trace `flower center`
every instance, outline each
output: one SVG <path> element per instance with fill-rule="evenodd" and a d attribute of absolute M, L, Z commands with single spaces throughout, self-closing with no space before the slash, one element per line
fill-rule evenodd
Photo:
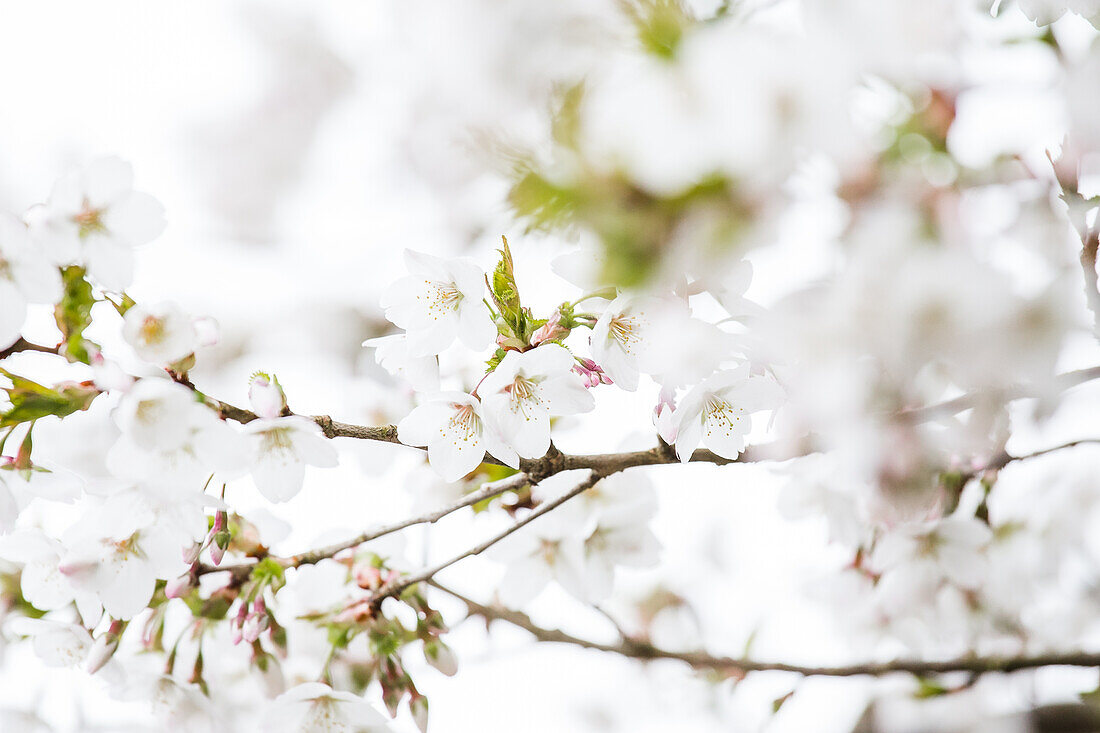
<path fill-rule="evenodd" d="M 704 421 L 709 424 L 712 430 L 716 428 L 724 428 L 727 435 L 734 433 L 737 425 L 745 414 L 743 409 L 734 406 L 726 400 L 716 395 L 708 395 L 704 403 L 703 414 Z"/>
<path fill-rule="evenodd" d="M 451 433 L 461 438 L 465 443 L 477 438 L 481 431 L 481 421 L 472 405 L 455 403 L 451 405 L 455 410 L 448 423 Z"/>
<path fill-rule="evenodd" d="M 619 314 L 611 319 L 609 323 L 609 334 L 612 340 L 616 342 L 624 352 L 631 353 L 634 349 L 634 345 L 641 341 L 641 325 L 635 317 L 623 314 Z"/>
<path fill-rule="evenodd" d="M 145 317 L 140 329 L 140 335 L 144 342 L 148 344 L 155 344 L 164 340 L 166 330 L 163 320 L 151 315 Z"/>
<path fill-rule="evenodd" d="M 434 320 L 443 315 L 456 311 L 463 296 L 454 282 L 426 281 L 425 282 L 427 287 L 426 294 L 422 296 L 425 300 L 429 312 Z"/>
<path fill-rule="evenodd" d="M 537 382 L 517 375 L 513 382 L 505 387 L 505 391 L 509 393 L 511 411 L 523 414 L 530 420 L 527 410 L 540 404 L 542 400 L 539 395 Z"/>
<path fill-rule="evenodd" d="M 107 231 L 102 221 L 102 210 L 92 208 L 89 202 L 85 199 L 82 206 L 81 211 L 72 217 L 73 222 L 77 224 L 79 228 L 79 236 L 84 237 L 91 233 Z"/>
<path fill-rule="evenodd" d="M 263 436 L 263 450 L 266 452 L 284 452 L 288 453 L 292 452 L 292 441 L 290 435 L 290 429 L 279 427 L 264 431 Z"/>

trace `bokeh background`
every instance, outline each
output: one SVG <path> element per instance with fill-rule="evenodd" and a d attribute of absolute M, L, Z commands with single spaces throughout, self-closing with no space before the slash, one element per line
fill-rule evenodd
<path fill-rule="evenodd" d="M 45 198 L 55 177 L 96 155 L 116 154 L 134 163 L 138 188 L 156 195 L 168 209 L 168 232 L 139 253 L 133 296 L 138 300 L 174 299 L 187 311 L 217 318 L 222 340 L 203 355 L 193 379 L 207 393 L 243 405 L 249 373 L 259 368 L 277 373 L 296 411 L 362 423 L 393 422 L 411 405 L 410 396 L 380 370 L 359 343 L 386 332 L 377 297 L 403 270 L 402 249 L 474 256 L 487 269 L 502 233 L 513 243 L 522 295 L 538 309 L 578 296 L 579 289 L 550 273 L 550 260 L 575 244 L 555 236 L 525 232 L 507 208 L 509 150 L 535 150 L 548 138 L 549 100 L 556 86 L 576 80 L 627 33 L 621 6 L 610 0 L 409 0 L 219 1 L 5 2 L 0 9 L 0 208 L 17 212 Z M 461 671 L 454 679 L 413 667 L 437 731 L 852 731 L 871 697 L 872 682 L 757 674 L 740 683 L 705 679 L 676 663 L 639 664 L 594 652 L 536 644 L 522 631 L 470 621 L 458 624 L 450 637 Z M 638 622 L 636 603 L 659 588 L 691 598 L 692 614 L 667 610 L 653 621 L 654 639 L 673 647 L 706 643 L 713 652 L 812 663 L 860 659 L 803 591 L 836 561 L 817 522 L 783 522 L 775 508 L 778 480 L 767 466 L 648 468 L 660 491 L 662 508 L 654 527 L 665 548 L 659 570 L 620 572 L 617 598 L 606 608 L 627 626 Z M 340 469 L 309 474 L 303 493 L 269 512 L 293 525 L 276 550 L 293 552 L 405 514 L 436 496 L 404 479 L 421 454 L 398 447 L 342 443 Z M 35 730 L 25 713 L 36 711 L 59 731 L 145 729 L 151 722 L 146 703 L 108 700 L 101 679 L 41 667 L 27 648 L 8 647 L 0 687 L 3 731 Z M 956 699 L 914 702 L 908 680 L 874 684 L 896 729 L 916 729 L 938 718 L 953 726 L 1096 685 L 1094 671 L 1050 670 Z M 763 304 L 814 276 L 827 260 L 830 209 L 808 207 L 770 252 L 751 257 L 758 270 L 750 296 Z M 596 417 L 563 433 L 561 449 L 594 453 L 649 442 L 654 392 L 622 393 L 600 393 Z M 441 558 L 487 535 L 501 518 L 463 517 L 405 535 L 409 559 Z M 536 620 L 598 639 L 614 636 L 608 621 L 554 587 L 528 609 Z M 73 466 L 94 467 L 113 439 L 104 415 L 94 411 L 64 424 L 76 437 L 54 458 Z M 489 598 L 503 568 L 489 559 L 473 558 L 440 577 L 474 597 Z M 1035 110 L 1016 127 L 1031 140 L 1044 123 L 1041 101 L 1010 98 L 991 102 L 989 118 Z M 980 159 L 984 146 L 1012 146 L 1011 129 L 992 141 L 978 118 L 971 142 L 956 145 Z M 1078 417 L 1069 415 L 1028 439 L 1039 445 L 1074 432 Z M 264 502 L 246 483 L 230 488 L 229 501 L 244 511 Z M 790 23 L 789 2 L 762 2 L 757 12 Z M 1042 73 L 1026 55 L 1002 62 L 1033 76 Z M 1095 362 L 1094 347 L 1081 346 L 1066 368 Z M 457 605 L 438 600 L 450 621 L 462 618 Z M 775 714 L 773 702 L 797 687 L 798 693 Z M 699 1 L 697 13 L 713 13 L 718 4 Z M 1076 410 L 1095 404 L 1086 387 Z M 411 720 L 400 717 L 396 729 L 414 731 Z M 96 334 L 109 349 L 118 336 Z M 1003 718 L 987 730 L 1012 730 Z M 46 330 L 49 314 L 34 315 Z"/>

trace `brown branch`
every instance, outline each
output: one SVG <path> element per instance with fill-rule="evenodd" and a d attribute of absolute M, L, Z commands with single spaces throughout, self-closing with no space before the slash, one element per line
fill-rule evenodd
<path fill-rule="evenodd" d="M 809 666 L 711 655 L 704 652 L 678 652 L 661 649 L 647 642 L 622 637 L 613 643 L 601 643 L 578 637 L 563 631 L 539 626 L 522 612 L 501 607 L 481 604 L 430 579 L 428 584 L 464 603 L 469 615 L 479 616 L 489 621 L 503 621 L 527 631 L 540 642 L 561 643 L 604 652 L 644 661 L 671 660 L 682 662 L 698 670 L 711 670 L 738 675 L 759 671 L 781 671 L 807 676 L 881 676 L 893 673 L 908 673 L 921 676 L 954 672 L 967 672 L 977 675 L 996 672 L 1002 673 L 1053 666 L 1100 667 L 1100 654 L 1080 652 L 1043 654 L 1030 656 L 993 657 L 967 656 L 941 661 L 901 659 L 880 663 L 874 662 L 840 666 Z"/>
<path fill-rule="evenodd" d="M 57 355 L 60 346 L 50 346 L 33 343 L 21 337 L 14 344 L 4 349 L 0 350 L 0 360 L 4 359 L 16 353 L 25 352 L 33 352 L 48 353 Z"/>
<path fill-rule="evenodd" d="M 457 501 L 444 507 L 421 515 L 371 529 L 350 540 L 315 549 L 311 551 L 283 558 L 273 558 L 285 568 L 297 567 L 317 563 L 324 559 L 330 558 L 341 552 L 378 538 L 418 524 L 434 523 L 456 511 L 513 490 L 518 490 L 530 482 L 529 477 L 522 472 L 501 480 L 486 484 L 477 490 L 465 495 Z M 250 572 L 256 563 L 249 562 L 230 565 L 218 566 L 202 564 L 197 570 L 198 575 L 220 572 L 229 572 L 235 575 L 242 575 Z"/>
<path fill-rule="evenodd" d="M 588 477 L 568 492 L 554 499 L 539 505 L 527 515 L 503 531 L 457 555 L 412 575 L 403 576 L 379 589 L 372 597 L 373 603 L 378 603 L 388 597 L 398 595 L 408 587 L 431 579 L 439 572 L 464 559 L 481 553 L 539 517 L 549 512 L 594 486 L 605 475 L 593 470 Z"/>

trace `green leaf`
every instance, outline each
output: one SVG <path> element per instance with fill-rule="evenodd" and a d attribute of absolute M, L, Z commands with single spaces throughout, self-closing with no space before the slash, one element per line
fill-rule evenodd
<path fill-rule="evenodd" d="M 285 574 L 283 566 L 271 557 L 267 557 L 260 561 L 252 571 L 252 579 L 258 583 L 264 583 L 270 586 L 273 592 L 280 590 L 285 584 Z"/>
<path fill-rule="evenodd" d="M 63 418 L 77 411 L 86 410 L 100 392 L 91 383 L 63 383 L 54 388 L 46 387 L 0 367 L 0 375 L 8 378 L 12 383 L 12 387 L 4 388 L 12 407 L 0 417 L 0 428 L 9 427 L 52 415 Z"/>
<path fill-rule="evenodd" d="M 522 307 L 514 273 L 514 265 L 507 239 L 502 236 L 502 247 L 499 251 L 501 257 L 493 273 L 490 288 L 493 300 L 501 316 L 516 338 L 522 339 L 525 337 L 526 325 L 525 313 Z"/>
<path fill-rule="evenodd" d="M 91 310 L 96 301 L 91 285 L 85 277 L 85 269 L 77 266 L 69 266 L 62 271 L 64 290 L 62 298 L 55 308 L 55 321 L 63 336 L 63 346 L 61 353 L 71 360 L 87 364 L 92 360 L 88 345 L 96 346 L 83 338 L 84 331 L 91 322 Z"/>
<path fill-rule="evenodd" d="M 929 678 L 917 677 L 918 687 L 913 696 L 918 699 L 926 699 L 941 696 L 948 693 L 949 689 L 936 680 Z"/>

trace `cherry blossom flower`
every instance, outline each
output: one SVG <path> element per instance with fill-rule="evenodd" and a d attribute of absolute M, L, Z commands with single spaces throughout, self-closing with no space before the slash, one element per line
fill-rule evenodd
<path fill-rule="evenodd" d="M 79 264 L 85 267 L 92 278 L 109 290 L 121 291 L 131 283 L 133 275 L 133 248 L 145 244 L 159 236 L 165 227 L 164 209 L 151 195 L 133 191 L 133 173 L 130 164 L 110 156 L 93 161 L 84 169 L 70 173 L 57 181 L 46 203 L 28 212 L 31 232 L 58 264 Z"/>
<path fill-rule="evenodd" d="M 140 613 L 148 604 L 158 579 L 168 580 L 179 576 L 187 568 L 181 559 L 181 551 L 190 541 L 188 534 L 157 515 L 148 504 L 142 505 L 137 492 L 127 491 L 112 495 L 100 506 L 86 514 L 66 532 L 62 539 L 68 549 L 58 568 L 78 590 L 94 592 L 111 618 L 126 620 Z"/>
<path fill-rule="evenodd" d="M 935 522 L 900 525 L 880 537 L 870 557 L 870 566 L 882 574 L 876 590 L 886 607 L 894 612 L 910 608 L 916 601 L 933 597 L 938 586 L 947 580 L 963 589 L 973 590 L 983 583 L 990 565 L 982 550 L 992 541 L 992 532 L 987 525 L 974 518 L 960 519 L 951 518 Z"/>
<path fill-rule="evenodd" d="M 636 391 L 640 373 L 652 375 L 675 375 L 675 381 L 680 381 L 683 368 L 700 369 L 701 362 L 695 355 L 685 361 L 675 346 L 666 342 L 672 338 L 672 344 L 680 344 L 688 328 L 694 333 L 694 326 L 708 327 L 706 332 L 710 345 L 709 352 L 720 351 L 720 344 L 715 342 L 725 336 L 714 327 L 692 318 L 689 310 L 683 300 L 671 297 L 640 296 L 623 294 L 610 303 L 594 325 L 590 340 L 593 359 L 617 385 L 628 391 Z"/>
<path fill-rule="evenodd" d="M 585 574 L 583 541 L 593 525 L 578 505 L 567 503 L 533 522 L 521 532 L 515 532 L 489 550 L 489 557 L 508 564 L 497 590 L 503 603 L 511 607 L 522 607 L 538 596 L 552 579 L 575 597 L 585 600 L 588 596 L 588 582 Z M 564 488 L 566 479 L 560 479 Z M 552 477 L 557 484 L 558 475 Z"/>
<path fill-rule="evenodd" d="M 572 370 L 574 359 L 567 349 L 557 344 L 547 344 L 525 352 L 509 351 L 494 371 L 487 375 L 479 388 L 486 417 L 522 458 L 537 458 L 545 455 L 550 445 L 550 417 L 588 412 L 594 409 L 595 401 L 581 380 Z"/>
<path fill-rule="evenodd" d="M 430 466 L 446 481 L 457 481 L 475 469 L 483 460 L 486 452 L 513 468 L 519 468 L 519 459 L 516 451 L 502 439 L 494 425 L 488 424 L 484 416 L 481 402 L 471 395 L 459 392 L 442 392 L 429 397 L 427 401 L 413 409 L 397 426 L 399 440 L 406 445 L 427 447 Z"/>
<path fill-rule="evenodd" d="M 405 260 L 410 275 L 397 281 L 387 290 L 382 299 L 387 319 L 406 330 L 408 355 L 412 357 L 432 356 L 448 348 L 456 338 L 472 350 L 483 350 L 493 341 L 495 330 L 488 308 L 484 302 L 484 273 L 475 265 L 463 259 L 447 260 L 406 249 Z"/>
<path fill-rule="evenodd" d="M 166 379 L 150 378 L 138 381 L 122 399 L 113 416 L 122 434 L 109 451 L 107 459 L 108 466 L 117 477 L 135 480 L 143 480 L 152 477 L 182 485 L 199 485 L 215 471 L 225 478 L 235 476 L 244 466 L 248 448 L 245 438 L 196 400 L 196 396 L 189 389 Z"/>
<path fill-rule="evenodd" d="M 94 642 L 89 632 L 79 624 L 67 623 L 44 618 L 38 619 L 22 617 L 14 620 L 9 629 L 13 632 L 31 637 L 35 654 L 47 665 L 53 667 L 73 667 L 81 664 L 86 660 Z"/>
<path fill-rule="evenodd" d="M 194 353 L 199 344 L 199 338 L 192 318 L 174 303 L 164 302 L 149 306 L 133 305 L 124 316 L 123 336 L 140 358 L 148 362 L 164 366 L 172 365 L 182 361 Z"/>
<path fill-rule="evenodd" d="M 403 377 L 417 391 L 439 391 L 439 366 L 435 355 L 421 356 L 414 356 L 410 353 L 407 336 L 403 333 L 365 340 L 362 347 L 375 348 L 375 360 L 390 374 Z"/>
<path fill-rule="evenodd" d="M 641 568 L 650 567 L 657 563 L 661 546 L 648 524 L 658 511 L 656 488 L 642 471 L 627 471 L 606 477 L 569 503 L 574 514 L 567 518 L 571 527 L 563 532 L 561 526 L 543 527 L 543 543 L 554 533 L 560 534 L 557 547 L 563 555 L 551 562 L 554 577 L 572 594 L 583 601 L 594 603 L 604 600 L 613 593 L 615 569 L 620 566 Z M 548 478 L 539 484 L 535 491 L 537 499 L 544 501 L 559 497 L 576 485 L 575 471 Z"/>
<path fill-rule="evenodd" d="M 330 442 L 320 435 L 318 426 L 312 421 L 299 416 L 256 419 L 243 427 L 249 441 L 249 471 L 258 490 L 270 501 L 277 503 L 288 501 L 302 490 L 307 465 L 323 468 L 335 467 L 338 463 L 337 452 Z"/>
<path fill-rule="evenodd" d="M 315 731 L 319 733 L 341 733 L 354 731 L 358 733 L 382 732 L 389 730 L 384 717 L 362 698 L 351 693 L 332 689 L 329 685 L 317 682 L 299 684 L 280 695 L 271 705 L 264 718 L 264 730 L 274 733 L 297 733 L 301 731 Z"/>
<path fill-rule="evenodd" d="M 62 297 L 62 283 L 59 271 L 33 244 L 28 234 L 26 225 L 13 215 L 0 212 L 0 349 L 9 346 L 17 340 L 26 318 L 28 302 L 50 304 L 57 302 Z"/>
<path fill-rule="evenodd" d="M 721 457 L 735 459 L 744 448 L 746 435 L 751 428 L 751 413 L 778 407 L 783 394 L 773 379 L 749 375 L 748 364 L 736 369 L 718 372 L 695 387 L 687 393 L 676 410 L 677 422 L 676 451 L 682 462 L 687 462 L 700 442 Z"/>
<path fill-rule="evenodd" d="M 59 568 L 60 561 L 66 550 L 62 543 L 37 529 L 29 529 L 16 532 L 0 539 L 0 556 L 11 561 L 21 563 L 20 586 L 24 598 L 36 608 L 42 611 L 57 610 L 75 602 L 86 627 L 95 627 L 102 614 L 102 608 L 94 594 L 77 588 Z"/>

